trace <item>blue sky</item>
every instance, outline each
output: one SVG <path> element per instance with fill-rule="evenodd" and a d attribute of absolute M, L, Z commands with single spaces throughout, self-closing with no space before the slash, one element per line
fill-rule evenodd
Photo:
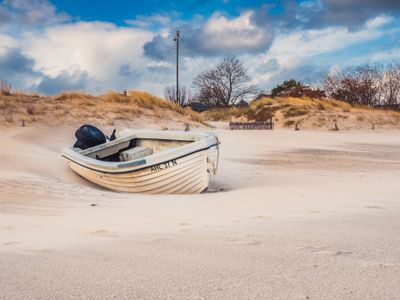
<path fill-rule="evenodd" d="M 164 87 L 174 84 L 175 52 L 173 38 L 175 29 L 181 30 L 181 83 L 190 89 L 194 76 L 217 63 L 223 57 L 238 56 L 248 69 L 253 82 L 262 90 L 267 91 L 281 81 L 292 78 L 317 86 L 325 74 L 353 64 L 376 63 L 388 63 L 400 60 L 400 0 L 315 0 L 249 1 L 229 0 L 145 1 L 109 0 L 98 1 L 86 0 L 1 0 L 0 5 L 0 78 L 10 81 L 15 89 L 37 91 L 43 94 L 55 94 L 64 90 L 80 90 L 97 94 L 110 90 L 143 89 L 162 96 Z"/>
<path fill-rule="evenodd" d="M 52 2 L 58 9 L 78 18 L 87 21 L 96 21 L 98 20 L 110 22 L 123 26 L 125 24 L 124 20 L 134 19 L 138 16 L 147 16 L 157 14 L 169 14 L 173 15 L 179 12 L 179 18 L 183 20 L 188 20 L 192 19 L 194 15 L 201 15 L 205 17 L 209 17 L 216 11 L 222 11 L 232 16 L 239 15 L 243 9 L 258 7 L 264 4 L 265 1 L 256 0 L 244 1 L 232 0 L 228 1 L 218 0 L 197 0 L 175 1 L 159 1 L 155 0 L 139 1 L 119 0 L 121 1 L 109 0 L 96 1 L 90 0 L 71 1 L 69 0 L 56 0 Z M 279 1 L 269 1 L 270 4 L 275 6 L 275 9 L 279 7 Z"/>

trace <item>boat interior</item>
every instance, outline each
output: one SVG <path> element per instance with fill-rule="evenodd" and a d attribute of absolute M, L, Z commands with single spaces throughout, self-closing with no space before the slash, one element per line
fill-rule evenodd
<path fill-rule="evenodd" d="M 141 138 L 134 136 L 131 137 L 119 138 L 113 141 L 83 150 L 78 150 L 80 155 L 82 155 L 104 161 L 120 162 L 133 160 L 146 157 L 153 154 L 161 152 L 168 149 L 176 148 L 195 141 L 193 140 L 184 140 L 163 138 Z"/>

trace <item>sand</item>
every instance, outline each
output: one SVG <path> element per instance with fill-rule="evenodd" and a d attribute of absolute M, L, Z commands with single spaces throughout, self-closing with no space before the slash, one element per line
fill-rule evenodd
<path fill-rule="evenodd" d="M 73 128 L 14 128 L 1 129 L 0 164 L 0 299 L 109 299 L 161 299 L 339 299 L 394 299 L 400 296 L 400 146 L 399 131 L 298 132 L 285 130 L 265 131 L 231 131 L 216 129 L 222 140 L 220 168 L 217 176 L 213 178 L 209 193 L 198 195 L 145 195 L 114 193 L 92 185 L 69 170 L 59 153 L 62 148 L 73 143 Z"/>

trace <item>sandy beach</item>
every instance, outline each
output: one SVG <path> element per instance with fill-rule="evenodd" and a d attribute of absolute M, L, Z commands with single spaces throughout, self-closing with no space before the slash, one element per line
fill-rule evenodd
<path fill-rule="evenodd" d="M 222 141 L 218 175 L 213 178 L 209 193 L 197 195 L 146 195 L 115 193 L 89 183 L 72 172 L 60 156 L 60 150 L 74 143 L 73 127 L 10 127 L 0 131 L 0 299 L 7 299 L 133 299 L 397 299 L 400 294 L 400 183 L 400 146 L 399 131 L 355 131 L 321 132 L 284 130 L 264 131 L 231 131 L 221 128 L 215 129 Z"/>

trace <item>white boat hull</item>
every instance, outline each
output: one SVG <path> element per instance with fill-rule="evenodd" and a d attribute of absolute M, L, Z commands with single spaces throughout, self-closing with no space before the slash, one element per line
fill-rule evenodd
<path fill-rule="evenodd" d="M 67 151 L 63 154 L 67 159 L 69 166 L 78 174 L 88 180 L 98 185 L 114 191 L 125 192 L 155 194 L 194 194 L 203 192 L 208 188 L 210 177 L 216 173 L 218 161 L 218 144 L 211 147 L 205 148 L 174 158 L 173 156 L 163 161 L 146 166 L 146 165 L 131 169 L 126 170 L 122 169 L 117 171 L 94 167 L 93 164 L 85 164 L 69 157 Z"/>

